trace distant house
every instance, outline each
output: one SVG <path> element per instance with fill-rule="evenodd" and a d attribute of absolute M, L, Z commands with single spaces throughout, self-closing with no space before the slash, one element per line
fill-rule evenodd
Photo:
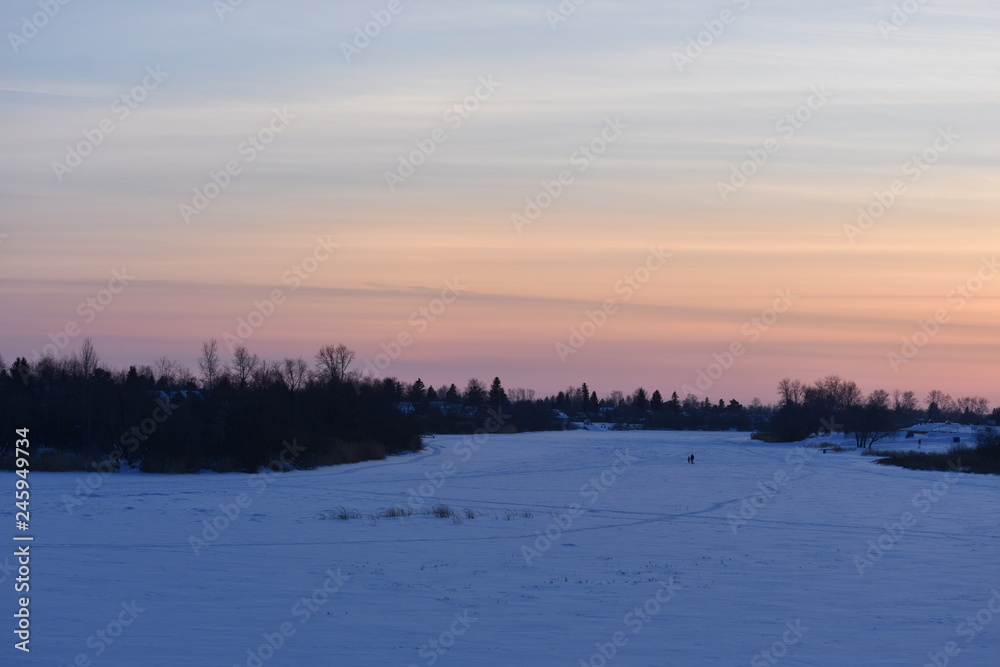
<path fill-rule="evenodd" d="M 437 410 L 443 415 L 457 417 L 461 416 L 470 417 L 476 417 L 479 411 L 474 407 L 464 405 L 460 403 L 452 403 L 438 400 L 429 402 L 430 407 Z"/>

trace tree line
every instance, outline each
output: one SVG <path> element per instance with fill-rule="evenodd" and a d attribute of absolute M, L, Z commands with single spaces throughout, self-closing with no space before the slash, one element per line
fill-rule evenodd
<path fill-rule="evenodd" d="M 641 386 L 628 395 L 619 390 L 612 391 L 604 398 L 599 398 L 597 392 L 584 383 L 579 387 L 569 387 L 551 399 L 553 407 L 577 422 L 587 420 L 604 422 L 622 428 L 693 430 L 748 430 L 767 421 L 772 410 L 757 399 L 749 406 L 745 406 L 735 399 L 713 401 L 709 398 L 688 394 L 682 399 L 675 390 L 667 400 L 658 389 L 650 393 Z"/>
<path fill-rule="evenodd" d="M 0 358 L 0 468 L 12 466 L 13 429 L 29 427 L 41 451 L 33 463 L 34 470 L 118 469 L 121 465 L 135 466 L 145 472 L 184 473 L 203 470 L 255 472 L 263 467 L 306 468 L 384 458 L 391 454 L 421 449 L 423 433 L 470 433 L 489 424 L 491 433 L 562 428 L 546 401 L 525 400 L 523 390 L 515 390 L 513 402 L 497 377 L 489 387 L 472 378 L 462 391 L 453 384 L 434 389 L 418 379 L 410 385 L 394 379 L 363 376 L 355 367 L 356 353 L 344 344 L 323 346 L 310 361 L 300 357 L 272 361 L 261 358 L 243 345 L 235 346 L 229 359 L 223 359 L 217 340 L 204 341 L 197 361 L 198 377 L 177 361 L 162 356 L 153 364 L 111 370 L 102 363 L 92 340 L 87 338 L 77 352 L 66 357 L 18 358 L 9 366 Z"/>
<path fill-rule="evenodd" d="M 132 465 L 149 472 L 255 471 L 263 467 L 311 467 L 375 459 L 420 448 L 422 433 L 471 433 L 482 428 L 501 433 L 569 428 L 599 422 L 618 428 L 757 431 L 755 437 L 775 441 L 792 441 L 835 430 L 854 434 L 858 446 L 868 446 L 919 419 L 980 423 L 989 416 L 1000 419 L 1000 409 L 988 416 L 988 402 L 980 396 L 954 399 L 940 391 L 931 391 L 924 411 L 913 392 L 875 390 L 865 397 L 855 383 L 830 375 L 810 385 L 787 378 L 778 383 L 778 403 L 769 406 L 756 399 L 749 405 L 672 392 L 669 398 L 641 387 L 629 394 L 614 390 L 602 397 L 585 383 L 542 398 L 529 389 L 506 389 L 498 376 L 488 385 L 473 377 L 461 389 L 455 384 L 428 387 L 419 377 L 411 383 L 362 375 L 355 366 L 356 353 L 344 344 L 322 346 L 310 361 L 300 357 L 269 362 L 240 344 L 225 361 L 215 340 L 204 341 L 197 362 L 198 376 L 176 361 L 161 356 L 154 364 L 112 369 L 103 365 L 89 337 L 75 354 L 65 357 L 17 358 L 9 367 L 0 356 L 0 467 L 12 464 L 9 450 L 13 429 L 29 427 L 44 449 L 42 465 L 52 469 L 86 469 Z"/>
<path fill-rule="evenodd" d="M 828 434 L 834 431 L 853 434 L 857 447 L 868 447 L 921 420 L 933 422 L 950 421 L 967 424 L 979 424 L 1000 419 L 1000 407 L 990 414 L 988 399 L 978 396 L 954 398 L 939 390 L 931 390 L 925 399 L 926 409 L 922 409 L 915 392 L 894 390 L 891 394 L 884 389 L 877 389 L 865 396 L 855 382 L 833 375 L 829 375 L 811 384 L 788 378 L 782 379 L 778 385 L 779 403 L 769 422 L 759 435 L 761 439 L 780 441 L 797 441 L 816 434 Z"/>
<path fill-rule="evenodd" d="M 215 340 L 204 343 L 199 361 L 200 381 L 181 365 L 163 357 L 155 365 L 113 370 L 102 365 L 91 340 L 85 339 L 78 353 L 66 358 L 42 357 L 32 362 L 19 356 L 9 368 L 0 360 L 0 455 L 10 443 L 8 436 L 16 428 L 30 427 L 36 448 L 33 469 L 111 469 L 127 463 L 147 472 L 182 473 L 204 470 L 255 472 L 263 467 L 305 468 L 383 458 L 389 454 L 420 449 L 420 424 L 396 408 L 399 389 L 394 381 L 373 381 L 350 374 L 353 352 L 343 346 L 328 346 L 318 351 L 313 369 L 301 358 L 269 363 L 240 346 L 226 364 L 222 361 Z"/>

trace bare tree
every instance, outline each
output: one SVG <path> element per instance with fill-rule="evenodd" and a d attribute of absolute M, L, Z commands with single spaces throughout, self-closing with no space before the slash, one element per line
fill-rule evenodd
<path fill-rule="evenodd" d="M 913 413 L 917 412 L 918 408 L 918 401 L 913 391 L 901 391 L 897 389 L 892 392 L 892 410 L 899 415 L 904 416 L 908 418 L 913 417 Z"/>
<path fill-rule="evenodd" d="M 863 394 L 857 384 L 852 381 L 844 381 L 841 395 L 842 404 L 846 407 L 861 404 L 864 400 Z M 889 395 L 883 390 L 878 390 L 884 394 L 887 401 Z"/>
<path fill-rule="evenodd" d="M 861 404 L 863 400 L 863 395 L 855 382 L 841 379 L 838 375 L 829 375 L 816 382 L 813 386 L 804 388 L 804 402 L 815 403 L 826 409 L 837 411 L 842 411 Z"/>
<path fill-rule="evenodd" d="M 278 362 L 270 362 L 260 359 L 253 355 L 258 360 L 251 370 L 250 385 L 255 388 L 264 388 L 270 385 L 283 382 L 282 364 Z"/>
<path fill-rule="evenodd" d="M 804 398 L 804 387 L 801 381 L 788 378 L 784 378 L 779 382 L 778 391 L 780 398 L 779 404 L 783 406 L 786 405 L 800 405 Z"/>
<path fill-rule="evenodd" d="M 281 376 L 285 384 L 292 393 L 299 391 L 305 384 L 309 374 L 308 364 L 300 357 L 296 359 L 285 358 L 281 366 Z"/>
<path fill-rule="evenodd" d="M 43 360 L 48 359 L 46 363 L 46 369 L 52 371 L 61 371 L 72 377 L 83 377 L 82 365 L 78 354 L 74 354 L 68 357 L 58 359 L 49 352 Z M 43 367 L 39 366 L 40 374 Z"/>
<path fill-rule="evenodd" d="M 86 380 L 93 377 L 95 371 L 98 367 L 99 360 L 91 338 L 87 336 L 82 342 L 80 350 L 71 360 L 75 366 L 75 373 Z M 83 393 L 84 409 L 86 413 L 86 441 L 88 445 L 91 443 L 93 416 L 93 396 L 90 390 L 84 388 Z"/>
<path fill-rule="evenodd" d="M 99 359 L 92 340 L 90 337 L 86 337 L 83 341 L 77 357 L 80 372 L 84 378 L 91 378 L 98 367 Z"/>
<path fill-rule="evenodd" d="M 350 367 L 356 357 L 355 352 L 343 344 L 339 344 L 335 351 L 335 357 L 338 374 L 338 378 L 342 381 L 349 381 L 351 377 Z"/>
<path fill-rule="evenodd" d="M 989 402 L 987 398 L 980 396 L 971 397 L 972 401 L 970 407 L 970 411 L 977 416 L 984 416 L 990 412 L 989 407 Z"/>
<path fill-rule="evenodd" d="M 956 406 L 959 411 L 963 412 L 975 417 L 980 418 L 989 412 L 989 401 L 985 397 L 979 396 L 973 396 L 969 397 L 960 397 L 956 402 Z"/>
<path fill-rule="evenodd" d="M 202 343 L 202 353 L 198 361 L 199 368 L 202 376 L 203 386 L 208 389 L 213 389 L 220 376 L 222 369 L 222 363 L 219 356 L 217 339 L 213 339 Z"/>
<path fill-rule="evenodd" d="M 319 379 L 325 382 L 333 382 L 336 378 L 335 347 L 331 345 L 324 345 L 317 353 L 315 357 L 316 363 L 316 374 Z"/>
<path fill-rule="evenodd" d="M 355 352 L 342 343 L 337 346 L 329 345 L 322 347 L 316 355 L 317 373 L 322 380 L 328 382 L 345 382 L 350 381 L 352 375 L 350 368 L 356 356 Z"/>
<path fill-rule="evenodd" d="M 189 368 L 180 364 L 178 366 L 179 369 L 176 381 L 177 386 L 182 387 L 192 387 L 198 385 L 195 377 L 191 372 Z"/>
<path fill-rule="evenodd" d="M 844 408 L 862 404 L 864 400 L 863 395 L 858 386 L 854 381 L 844 380 L 836 376 L 828 376 L 828 380 L 840 381 L 831 385 L 831 394 L 835 399 L 838 405 Z M 882 394 L 886 393 L 882 390 Z"/>
<path fill-rule="evenodd" d="M 951 413 L 956 411 L 956 404 L 950 395 L 942 391 L 934 389 L 929 392 L 926 400 L 929 409 L 931 404 L 935 404 L 940 411 L 945 414 Z"/>
<path fill-rule="evenodd" d="M 255 378 L 255 374 L 260 370 L 261 362 L 258 356 L 249 352 L 245 345 L 238 345 L 233 352 L 233 358 L 230 364 L 230 371 L 236 384 L 242 389 L 247 388 Z"/>
<path fill-rule="evenodd" d="M 867 406 L 879 410 L 889 410 L 890 397 L 887 391 L 880 389 L 875 389 L 869 396 L 867 400 Z"/>
<path fill-rule="evenodd" d="M 849 409 L 847 416 L 849 430 L 853 432 L 857 447 L 862 448 L 870 447 L 876 443 L 889 437 L 895 433 L 896 429 L 893 415 L 890 410 L 890 395 L 885 390 L 877 389 L 872 392 L 863 403 L 853 404 Z"/>
<path fill-rule="evenodd" d="M 507 391 L 509 399 L 512 403 L 525 402 L 531 402 L 534 400 L 535 390 L 520 388 L 514 388 Z"/>
<path fill-rule="evenodd" d="M 185 374 L 179 362 L 170 359 L 165 355 L 160 357 L 154 362 L 153 369 L 157 381 L 163 381 L 169 386 L 174 386 L 179 383 L 181 376 Z"/>

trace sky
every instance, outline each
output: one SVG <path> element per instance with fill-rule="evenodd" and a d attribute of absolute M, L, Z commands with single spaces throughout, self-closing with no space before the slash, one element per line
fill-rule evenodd
<path fill-rule="evenodd" d="M 470 376 L 550 393 L 585 382 L 600 395 L 633 389 L 772 402 L 778 380 L 839 374 L 862 387 L 985 396 L 998 405 L 998 196 L 1000 8 L 987 1 L 588 1 L 494 2 L 184 0 L 160 4 L 102 0 L 62 4 L 11 0 L 0 11 L 0 356 L 72 355 L 89 336 L 104 363 L 118 368 L 170 356 L 195 371 L 201 342 L 216 338 L 226 359 L 240 342 L 263 358 L 312 357 L 322 345 L 344 343 L 357 352 L 357 367 L 379 377 L 463 385 Z"/>

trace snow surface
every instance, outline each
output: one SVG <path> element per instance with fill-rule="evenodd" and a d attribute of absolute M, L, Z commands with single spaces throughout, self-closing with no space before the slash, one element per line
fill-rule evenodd
<path fill-rule="evenodd" d="M 965 666 L 1000 664 L 1000 617 L 1000 566 L 1000 477 L 912 471 L 876 465 L 853 448 L 824 454 L 814 446 L 762 444 L 737 433 L 589 431 L 428 439 L 426 451 L 383 461 L 284 474 L 171 476 L 122 474 L 91 478 L 100 487 L 70 513 L 63 506 L 85 475 L 32 473 L 32 653 L 16 652 L 8 611 L 2 665 L 228 666 L 331 665 L 568 665 L 900 665 L 951 664 Z M 426 515 L 372 520 L 372 514 L 410 502 L 471 510 L 477 517 L 458 521 Z M 213 520 L 228 527 L 196 554 L 189 540 Z M 7 609 L 14 610 L 10 548 L 0 560 Z M 362 519 L 328 519 L 340 507 L 358 511 Z M 944 432 L 921 437 L 927 446 L 952 442 Z M 219 505 L 246 505 L 230 523 Z M 13 491 L 14 475 L 3 473 L 0 485 Z M 879 538 L 887 548 L 862 559 Z M 911 519 L 902 534 L 885 526 Z M 281 647 L 268 651 L 265 634 Z M 115 634 L 108 645 L 96 632 Z"/>

